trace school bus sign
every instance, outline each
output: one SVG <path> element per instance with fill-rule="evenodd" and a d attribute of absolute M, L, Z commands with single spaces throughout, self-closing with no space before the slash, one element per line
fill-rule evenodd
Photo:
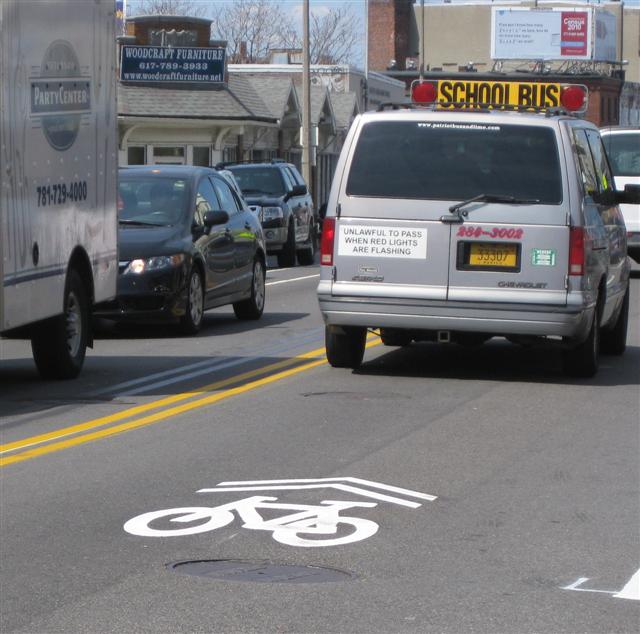
<path fill-rule="evenodd" d="M 582 112 L 586 110 L 587 98 L 587 87 L 582 85 L 545 82 L 512 82 L 445 79 L 436 81 L 414 81 L 411 88 L 412 101 L 445 110 L 478 108 L 506 110 L 547 110 L 551 108 L 562 108 L 575 112 Z"/>

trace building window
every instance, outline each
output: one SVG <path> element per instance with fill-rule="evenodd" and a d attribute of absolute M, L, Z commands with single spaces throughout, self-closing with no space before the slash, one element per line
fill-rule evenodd
<path fill-rule="evenodd" d="M 223 162 L 237 162 L 237 146 L 228 146 L 223 149 L 222 158 Z"/>
<path fill-rule="evenodd" d="M 181 165 L 185 163 L 185 148 L 182 146 L 168 146 L 162 147 L 154 146 L 154 163 L 159 164 L 174 164 Z"/>
<path fill-rule="evenodd" d="M 193 146 L 193 165 L 198 166 L 210 167 L 210 146 Z"/>
<path fill-rule="evenodd" d="M 127 149 L 127 165 L 142 165 L 146 164 L 146 146 L 129 146 Z"/>
<path fill-rule="evenodd" d="M 252 161 L 269 161 L 273 158 L 277 158 L 277 150 L 265 149 L 254 150 L 256 149 L 250 151 L 250 157 Z"/>

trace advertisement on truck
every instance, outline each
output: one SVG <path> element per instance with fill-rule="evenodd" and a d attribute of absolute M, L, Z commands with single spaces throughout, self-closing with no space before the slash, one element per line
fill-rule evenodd
<path fill-rule="evenodd" d="M 87 345 L 91 345 L 91 311 L 94 303 L 112 298 L 116 291 L 117 263 L 117 219 L 116 196 L 117 158 L 115 60 L 115 1 L 76 2 L 72 0 L 3 0 L 0 4 L 0 281 L 0 333 L 4 336 L 31 339 L 35 362 L 43 377 L 70 378 L 80 373 Z"/>

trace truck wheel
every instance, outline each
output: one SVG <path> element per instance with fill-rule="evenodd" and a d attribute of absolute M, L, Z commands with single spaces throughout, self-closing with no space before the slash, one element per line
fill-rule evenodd
<path fill-rule="evenodd" d="M 39 326 L 31 341 L 34 360 L 42 378 L 61 379 L 75 378 L 81 370 L 84 360 L 89 336 L 90 318 L 87 292 L 78 272 L 71 268 L 66 279 L 64 298 L 64 314 L 45 321 Z"/>
<path fill-rule="evenodd" d="M 182 333 L 190 335 L 195 334 L 200 330 L 202 324 L 204 309 L 204 298 L 203 283 L 198 268 L 194 266 L 189 275 L 187 291 L 187 299 L 185 307 L 185 313 L 180 320 L 179 328 Z"/>
<path fill-rule="evenodd" d="M 613 328 L 609 330 L 603 330 L 601 334 L 601 349 L 603 353 L 611 355 L 622 355 L 626 348 L 630 294 L 629 285 L 625 294 L 620 312 Z"/>
<path fill-rule="evenodd" d="M 283 250 L 277 254 L 278 267 L 294 267 L 296 263 L 296 255 L 295 232 L 294 223 L 292 220 L 288 226 L 287 239 L 285 244 L 282 249 Z"/>
<path fill-rule="evenodd" d="M 315 223 L 312 221 L 309 227 L 309 238 L 303 249 L 299 250 L 297 255 L 299 263 L 304 266 L 310 265 L 314 264 L 318 238 L 317 237 L 317 232 Z"/>
<path fill-rule="evenodd" d="M 566 375 L 575 377 L 588 378 L 594 376 L 598 370 L 599 362 L 600 335 L 599 318 L 600 312 L 597 306 L 591 327 L 588 335 L 586 339 L 576 347 L 568 349 L 563 351 L 563 370 Z"/>
<path fill-rule="evenodd" d="M 362 327 L 342 327 L 343 332 L 339 332 L 326 325 L 325 330 L 325 341 L 326 355 L 330 365 L 333 367 L 357 369 L 361 364 L 363 359 L 366 341 L 366 329 Z"/>
<path fill-rule="evenodd" d="M 265 275 L 264 266 L 260 258 L 256 258 L 254 262 L 251 290 L 251 296 L 249 299 L 234 303 L 233 308 L 235 314 L 238 319 L 245 320 L 256 320 L 260 318 L 263 313 L 265 300 Z"/>

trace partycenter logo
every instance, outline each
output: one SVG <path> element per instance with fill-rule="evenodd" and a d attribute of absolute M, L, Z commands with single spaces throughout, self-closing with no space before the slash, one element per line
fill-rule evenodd
<path fill-rule="evenodd" d="M 54 150 L 63 151 L 69 149 L 76 140 L 83 115 L 91 112 L 91 80 L 81 76 L 79 61 L 72 46 L 64 40 L 56 40 L 48 47 L 40 68 L 40 76 L 31 78 L 31 116 L 39 118 L 45 137 Z"/>

